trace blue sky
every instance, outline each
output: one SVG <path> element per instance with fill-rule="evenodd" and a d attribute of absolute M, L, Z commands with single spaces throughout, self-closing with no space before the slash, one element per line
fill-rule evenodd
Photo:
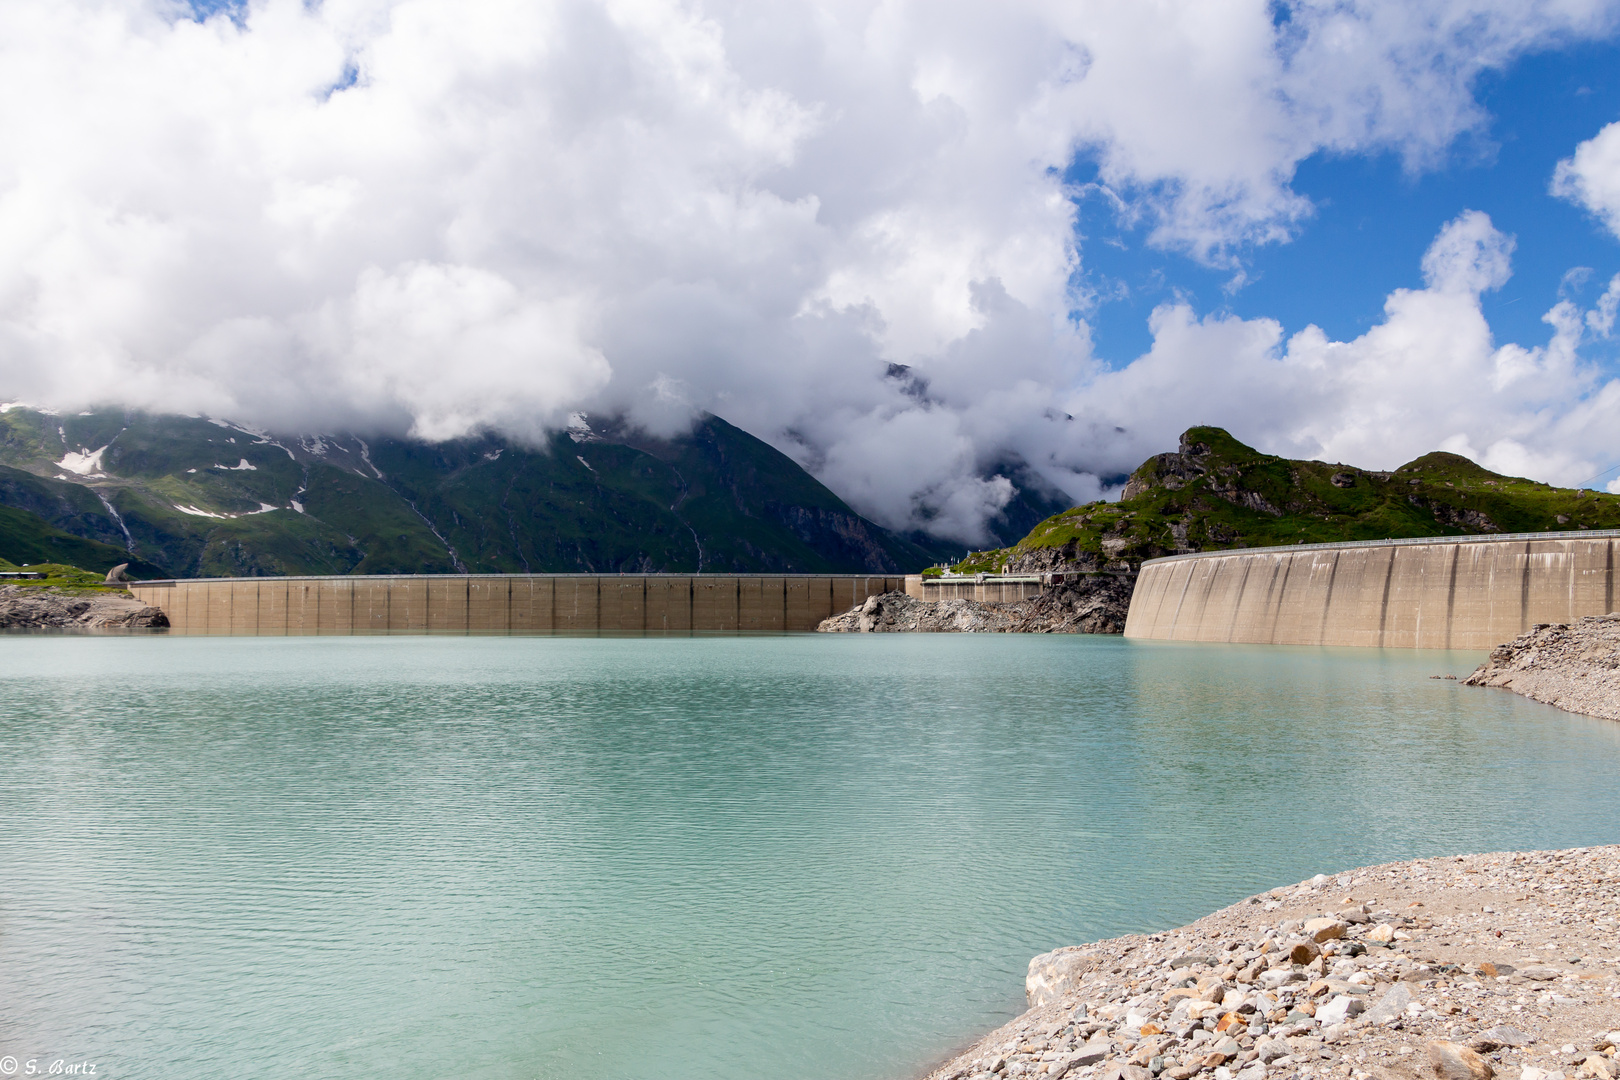
<path fill-rule="evenodd" d="M 1489 114 L 1488 128 L 1460 136 L 1435 169 L 1409 173 L 1394 152 L 1343 155 L 1319 152 L 1302 162 L 1291 186 L 1316 206 L 1315 215 L 1301 223 L 1294 241 L 1237 250 L 1248 283 L 1229 291 L 1233 270 L 1208 268 L 1180 253 L 1156 249 L 1147 242 L 1148 227 L 1123 228 L 1108 199 L 1093 193 L 1081 197 L 1082 285 L 1105 298 L 1089 316 L 1099 355 L 1115 366 L 1133 359 L 1152 345 L 1147 316 L 1155 306 L 1182 294 L 1201 312 L 1225 310 L 1246 318 L 1275 317 L 1290 334 L 1314 322 L 1338 341 L 1357 337 L 1384 319 L 1384 299 L 1396 288 L 1421 288 L 1420 258 L 1441 227 L 1467 208 L 1486 212 L 1498 228 L 1516 238 L 1512 278 L 1504 288 L 1484 295 L 1483 308 L 1499 340 L 1541 344 L 1552 334 L 1541 318 L 1563 295 L 1590 305 L 1620 267 L 1620 243 L 1590 212 L 1548 191 L 1557 163 L 1620 116 L 1620 47 L 1611 42 L 1581 44 L 1524 57 L 1502 72 L 1485 72 L 1476 84 L 1477 99 Z M 1074 183 L 1095 181 L 1096 163 L 1082 157 L 1068 174 Z M 1602 341 L 1586 347 L 1589 357 L 1614 363 L 1614 344 Z M 1580 266 L 1591 270 L 1580 283 L 1566 281 L 1564 275 Z"/>

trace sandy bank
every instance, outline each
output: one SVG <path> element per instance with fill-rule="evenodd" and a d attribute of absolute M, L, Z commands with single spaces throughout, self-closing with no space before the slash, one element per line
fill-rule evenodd
<path fill-rule="evenodd" d="M 1544 624 L 1493 651 L 1488 661 L 1465 680 L 1468 685 L 1500 687 L 1566 710 L 1609 719 L 1620 719 L 1620 614 L 1600 617 L 1590 617 L 1573 624 Z"/>
<path fill-rule="evenodd" d="M 0 585 L 0 629 L 56 628 L 98 629 L 167 627 L 170 623 L 160 608 L 145 605 L 125 592 L 86 592 L 34 586 Z"/>
<path fill-rule="evenodd" d="M 1176 930 L 1060 949 L 1033 959 L 1026 987 L 1031 1009 L 929 1074 L 931 1080 L 1039 1076 L 1052 1080 L 1283 1080 L 1333 1077 L 1348 1080 L 1539 1080 L 1617 1077 L 1615 1041 L 1620 1041 L 1620 940 L 1620 846 L 1438 858 L 1361 868 L 1260 894 Z"/>

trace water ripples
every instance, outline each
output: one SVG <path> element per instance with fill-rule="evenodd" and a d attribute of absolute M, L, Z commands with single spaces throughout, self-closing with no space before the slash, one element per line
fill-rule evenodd
<path fill-rule="evenodd" d="M 1020 1008 L 1023 965 L 1035 951 L 1099 936 L 1177 924 L 1261 888 L 1360 863 L 1451 851 L 1611 842 L 1620 806 L 1620 727 L 1426 676 L 1471 668 L 1474 655 L 1143 645 L 1098 638 L 364 639 L 50 638 L 11 639 L 0 659 L 0 838 L 0 1054 L 98 1061 L 98 1076 L 682 1077 L 900 1078 Z"/>

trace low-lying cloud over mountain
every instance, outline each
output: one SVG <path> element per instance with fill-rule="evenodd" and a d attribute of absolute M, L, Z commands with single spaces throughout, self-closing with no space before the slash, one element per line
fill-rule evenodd
<path fill-rule="evenodd" d="M 26 0 L 0 9 L 0 392 L 57 409 L 111 402 L 311 431 L 368 424 L 443 439 L 490 427 L 532 437 L 578 410 L 623 414 L 661 434 L 708 409 L 786 450 L 859 510 L 886 525 L 973 542 L 1013 490 L 996 464 L 1019 459 L 1078 502 L 1195 422 L 1217 422 L 1269 451 L 1385 465 L 1442 445 L 1498 468 L 1570 483 L 1604 463 L 1620 390 L 1579 360 L 1581 340 L 1613 333 L 1616 287 L 1594 309 L 1554 308 L 1547 344 L 1494 343 L 1478 297 L 1507 278 L 1512 242 L 1475 213 L 1447 224 L 1424 261 L 1425 288 L 1391 294 L 1385 324 L 1350 342 L 1170 305 L 1153 314 L 1154 347 L 1134 362 L 1094 355 L 1078 273 L 1085 255 L 1066 169 L 1084 154 L 1121 212 L 1152 224 L 1152 242 L 1238 274 L 1245 247 L 1288 239 L 1312 210 L 1290 186 L 1297 164 L 1314 153 L 1396 152 L 1418 170 L 1482 121 L 1473 80 L 1531 50 L 1612 32 L 1615 5 L 1592 0 L 1551 3 L 1192 0 L 1183 3 L 679 2 L 672 0 L 265 0 L 200 18 L 175 0 Z M 1555 183 L 1620 231 L 1614 128 L 1576 150 Z"/>

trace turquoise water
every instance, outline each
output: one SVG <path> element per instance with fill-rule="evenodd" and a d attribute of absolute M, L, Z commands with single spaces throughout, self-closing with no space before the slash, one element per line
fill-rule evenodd
<path fill-rule="evenodd" d="M 1115 933 L 1173 926 L 1262 888 L 1364 863 L 1435 853 L 1592 844 L 1620 838 L 1620 725 L 1563 714 L 1509 695 L 1426 678 L 1471 670 L 1477 654 L 1131 644 L 1115 638 L 939 636 L 666 639 L 6 637 L 0 655 L 0 1054 L 40 1063 L 90 1061 L 102 1077 L 832 1078 L 902 1080 L 1021 1008 L 1023 967 L 1034 952 Z"/>

